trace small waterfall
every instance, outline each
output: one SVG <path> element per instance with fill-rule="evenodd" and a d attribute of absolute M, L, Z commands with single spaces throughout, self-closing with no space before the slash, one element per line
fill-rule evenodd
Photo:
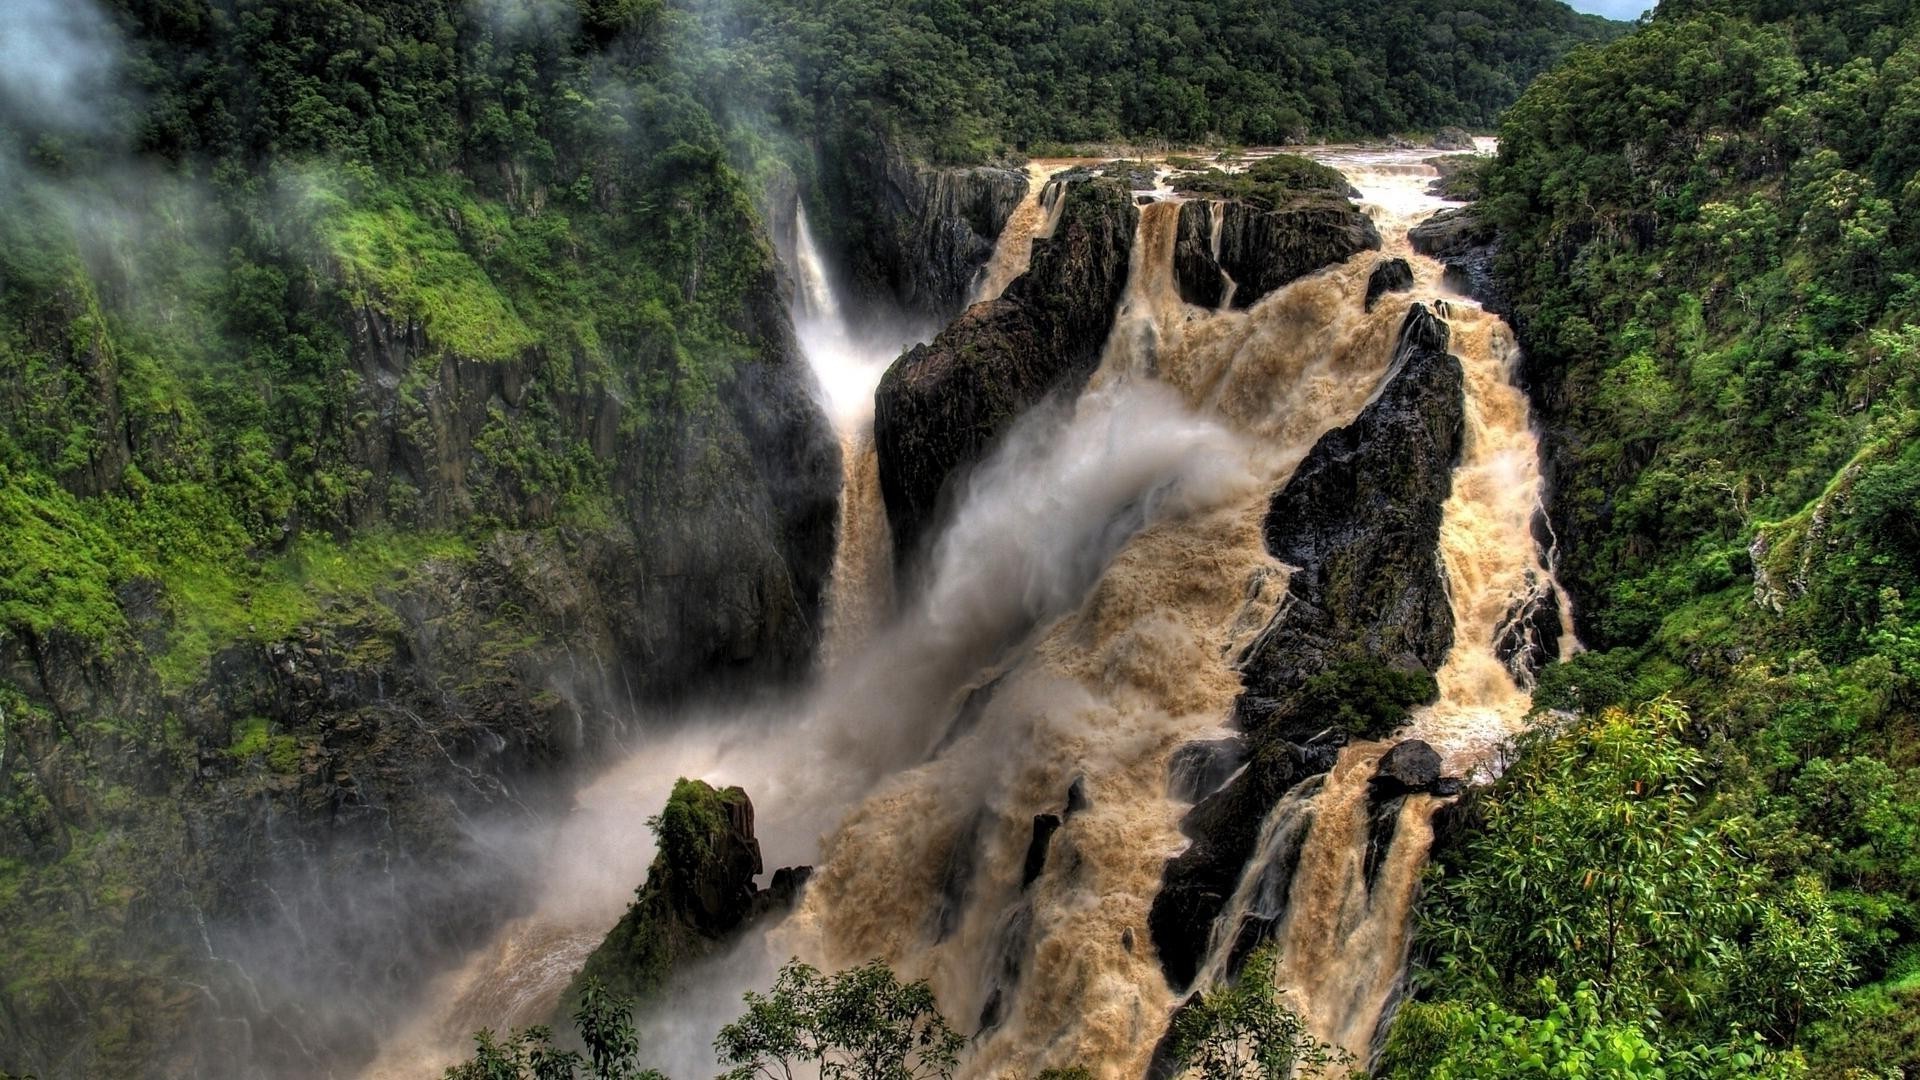
<path fill-rule="evenodd" d="M 795 213 L 794 276 L 798 285 L 795 320 L 806 319 L 830 324 L 843 323 L 838 302 L 827 274 L 825 262 L 820 253 L 810 227 L 803 202 L 797 202 Z"/>
<path fill-rule="evenodd" d="M 998 298 L 1013 281 L 1025 272 L 1030 264 L 1033 240 L 1051 236 L 1058 221 L 1058 211 L 1062 205 L 1059 188 L 1051 183 L 1052 177 L 1069 166 L 1067 162 L 1035 160 L 1027 166 L 1029 186 L 1026 194 L 1009 219 L 996 243 L 994 254 L 980 272 L 969 303 L 974 304 Z"/>

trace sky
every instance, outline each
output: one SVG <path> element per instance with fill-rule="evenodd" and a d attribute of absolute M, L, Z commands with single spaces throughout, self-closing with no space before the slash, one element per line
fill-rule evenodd
<path fill-rule="evenodd" d="M 1568 0 L 1571 6 L 1580 11 L 1603 15 L 1616 19 L 1629 20 L 1637 17 L 1642 13 L 1654 6 L 1652 0 Z"/>

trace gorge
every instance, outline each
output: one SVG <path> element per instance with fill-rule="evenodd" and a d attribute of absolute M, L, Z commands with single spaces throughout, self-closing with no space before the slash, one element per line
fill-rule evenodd
<path fill-rule="evenodd" d="M 704 718 L 663 742 L 642 743 L 579 796 L 581 809 L 544 844 L 544 899 L 444 982 L 366 1076 L 419 1076 L 458 1057 L 472 1029 L 542 1022 L 654 857 L 637 827 L 678 775 L 747 789 L 764 866 L 814 866 L 792 914 L 761 916 L 736 941 L 672 974 L 640 1017 L 649 1062 L 679 1076 L 711 1067 L 711 1040 L 736 1001 L 794 954 L 830 970 L 880 956 L 907 976 L 931 979 L 944 1012 L 979 1024 L 963 1071 L 990 1076 L 1078 1064 L 1115 1076 L 1142 1074 L 1182 992 L 1225 983 L 1260 940 L 1280 941 L 1282 987 L 1319 1037 L 1365 1062 L 1404 977 L 1413 898 L 1442 793 L 1493 767 L 1495 748 L 1521 725 L 1531 670 L 1500 658 L 1509 616 L 1545 589 L 1551 610 L 1565 612 L 1533 530 L 1542 494 L 1525 400 L 1513 383 L 1517 354 L 1504 323 L 1441 286 L 1442 266 L 1410 249 L 1407 230 L 1440 208 L 1422 152 L 1310 151 L 1344 172 L 1359 201 L 1323 225 L 1282 225 L 1288 246 L 1321 244 L 1323 262 L 1233 304 L 1202 308 L 1183 300 L 1177 251 L 1196 209 L 1214 215 L 1203 257 L 1220 259 L 1232 202 L 1179 195 L 1180 169 L 1157 165 L 1152 198 L 1137 208 L 1095 163 L 1040 163 L 961 320 L 903 355 L 850 320 L 801 213 L 791 248 L 795 325 L 840 434 L 846 471 L 823 665 L 816 687 L 756 714 Z M 874 452 L 873 388 L 884 410 L 916 393 L 894 382 L 938 365 L 1057 364 L 1031 307 L 1075 305 L 1107 342 L 1084 367 L 991 381 L 986 392 L 1019 394 L 995 430 L 951 429 L 951 414 L 904 413 L 919 439 L 957 450 L 951 477 L 920 503 L 931 542 L 895 548 L 878 488 L 901 462 L 898 439 Z M 1438 697 L 1413 707 L 1407 729 L 1353 731 L 1301 688 L 1358 658 L 1432 675 Z M 1379 771 L 1384 750 L 1438 750 L 1427 770 Z M 1055 282 L 1106 273 L 1112 292 L 1059 296 Z M 1370 298 L 1370 283 L 1396 267 L 1413 271 L 1398 289 Z M 951 380 L 940 385 L 945 408 L 977 407 Z M 1572 634 L 1555 621 L 1546 649 L 1571 648 Z M 1238 266 L 1272 257 L 1254 239 Z"/>

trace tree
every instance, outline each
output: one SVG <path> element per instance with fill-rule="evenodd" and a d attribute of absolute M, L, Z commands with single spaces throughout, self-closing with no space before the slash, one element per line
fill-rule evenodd
<path fill-rule="evenodd" d="M 1759 873 L 1743 855 L 1744 833 L 1738 822 L 1700 820 L 1694 803 L 1704 767 L 1703 755 L 1682 737 L 1689 717 L 1679 704 L 1663 697 L 1631 713 L 1616 709 L 1538 731 L 1522 739 L 1510 772 L 1480 803 L 1485 826 L 1466 840 L 1458 862 L 1440 879 L 1422 916 L 1424 931 L 1440 950 L 1431 978 L 1484 999 L 1525 998 L 1528 988 L 1547 975 L 1585 982 L 1607 1015 L 1623 1016 L 1655 1009 L 1682 1010 L 1694 1004 L 1704 973 L 1725 956 L 1732 936 L 1755 915 Z"/>
<path fill-rule="evenodd" d="M 477 1032 L 474 1058 L 443 1073 L 444 1080 L 599 1080 L 666 1080 L 659 1072 L 638 1068 L 639 1043 L 632 1021 L 632 1000 L 608 993 L 596 979 L 588 981 L 572 1019 L 587 1054 L 553 1048 L 550 1029 L 540 1025 L 518 1030 L 501 1040 L 488 1030 Z"/>
<path fill-rule="evenodd" d="M 1427 1018 L 1426 1024 L 1446 1032 L 1446 1047 L 1439 1059 L 1424 1067 L 1405 1062 L 1382 1073 L 1391 1078 L 1418 1076 L 1431 1080 L 1521 1080 L 1527 1078 L 1574 1080 L 1785 1080 L 1806 1075 L 1798 1055 L 1773 1053 L 1754 1039 L 1736 1040 L 1727 1046 L 1670 1048 L 1659 1044 L 1643 1026 L 1606 1018 L 1592 987 L 1584 984 L 1566 1001 L 1551 980 L 1542 980 L 1537 995 L 1546 1005 L 1539 1019 L 1516 1014 L 1494 1003 L 1470 1011 L 1459 1005 L 1425 1007 L 1428 1012 L 1451 1015 Z"/>
<path fill-rule="evenodd" d="M 1328 1067 L 1351 1060 L 1345 1052 L 1314 1039 L 1300 1015 L 1281 1004 L 1275 985 L 1276 950 L 1268 945 L 1251 955 L 1235 984 L 1202 995 L 1178 1013 L 1173 1022 L 1173 1059 L 1184 1069 L 1194 1070 L 1206 1080 L 1285 1080 L 1296 1075 L 1321 1075 Z"/>
<path fill-rule="evenodd" d="M 771 994 L 746 993 L 747 1014 L 721 1030 L 714 1046 L 722 1064 L 730 1067 L 725 1080 L 793 1080 L 797 1067 L 816 1066 L 822 1080 L 946 1080 L 952 1075 L 965 1040 L 950 1028 L 937 1008 L 932 991 L 924 980 L 902 984 L 885 964 L 877 960 L 829 977 L 795 958 L 781 969 Z"/>

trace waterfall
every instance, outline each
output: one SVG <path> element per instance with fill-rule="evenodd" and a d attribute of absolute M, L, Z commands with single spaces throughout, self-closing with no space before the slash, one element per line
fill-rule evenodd
<path fill-rule="evenodd" d="M 1512 386 L 1515 341 L 1499 319 L 1445 293 L 1440 266 L 1409 251 L 1404 231 L 1440 204 L 1423 193 L 1432 172 L 1410 154 L 1332 150 L 1317 155 L 1353 179 L 1389 244 L 1271 292 L 1243 311 L 1187 305 L 1173 280 L 1181 203 L 1162 183 L 1141 213 L 1128 282 L 1098 369 L 1077 401 L 1045 405 L 1019 420 L 960 487 L 918 589 L 895 597 L 871 434 L 874 385 L 908 336 L 866 335 L 852 327 L 802 213 L 796 215 L 794 325 L 846 454 L 846 475 L 824 668 L 806 693 L 749 714 L 689 718 L 615 765 L 579 795 L 580 811 L 542 840 L 544 888 L 529 913 L 447 979 L 370 1076 L 424 1075 L 462 1052 L 472 1028 L 541 1022 L 580 958 L 617 918 L 653 854 L 642 823 L 680 775 L 745 786 L 755 800 L 768 867 L 811 862 L 817 870 L 791 916 L 688 974 L 641 1022 L 651 1063 L 680 1078 L 709 1074 L 714 1030 L 791 955 L 831 971 L 880 956 L 906 978 L 928 978 L 954 1027 L 976 1035 L 961 1068 L 966 1076 L 1034 1075 L 1046 1067 L 1085 1065 L 1104 1078 L 1141 1076 L 1175 1006 L 1146 925 L 1193 792 L 1169 792 L 1169 766 L 1183 746 L 1221 737 L 1243 686 L 1236 664 L 1282 602 L 1289 570 L 1267 551 L 1262 527 L 1271 498 L 1323 436 L 1357 417 L 1386 378 L 1406 305 L 1362 306 L 1370 274 L 1383 258 L 1407 257 L 1421 299 L 1448 321 L 1466 376 L 1466 438 L 1440 531 L 1456 641 L 1437 676 L 1442 695 L 1404 734 L 1430 741 L 1456 775 L 1480 770 L 1523 721 L 1528 695 L 1495 653 L 1494 636 L 1518 595 L 1552 575 L 1529 530 L 1541 493 L 1526 399 Z M 1278 942 L 1277 986 L 1320 1038 L 1349 1049 L 1362 1064 L 1403 983 L 1410 920 L 1440 798 L 1410 795 L 1376 821 L 1368 784 L 1390 741 L 1346 746 L 1331 773 L 1303 782 L 1276 804 L 1212 935 L 1196 987 L 1219 985 L 1255 939 Z M 1025 267 L 1034 237 L 1052 234 L 1065 201 L 1056 163 L 1034 163 L 1033 186 L 980 278 L 975 300 L 994 299 Z"/>
<path fill-rule="evenodd" d="M 969 303 L 976 304 L 998 298 L 1012 281 L 1025 273 L 1030 263 L 1033 240 L 1051 236 L 1058 221 L 1058 212 L 1062 205 L 1060 187 L 1051 183 L 1053 177 L 1069 166 L 1071 162 L 1036 160 L 1027 165 L 1028 191 L 1009 219 L 996 243 L 994 254 L 980 271 Z"/>

